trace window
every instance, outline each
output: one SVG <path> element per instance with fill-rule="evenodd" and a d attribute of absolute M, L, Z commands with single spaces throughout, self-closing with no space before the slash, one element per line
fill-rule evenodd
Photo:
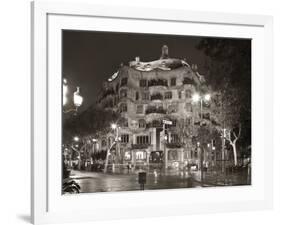
<path fill-rule="evenodd" d="M 179 143 L 180 141 L 179 136 L 176 134 L 171 134 L 171 137 L 170 142 L 173 143 Z"/>
<path fill-rule="evenodd" d="M 183 84 L 193 84 L 193 80 L 188 77 L 185 77 L 183 80 Z"/>
<path fill-rule="evenodd" d="M 124 90 L 124 89 L 120 91 L 120 97 L 122 98 L 123 97 L 127 97 L 127 90 Z"/>
<path fill-rule="evenodd" d="M 142 92 L 142 100 L 149 100 L 149 92 Z"/>
<path fill-rule="evenodd" d="M 193 158 L 198 158 L 198 149 L 196 148 L 193 155 L 195 157 Z"/>
<path fill-rule="evenodd" d="M 137 144 L 149 144 L 149 136 L 137 136 Z"/>
<path fill-rule="evenodd" d="M 176 151 L 168 151 L 168 159 L 171 160 L 178 160 L 178 152 Z"/>
<path fill-rule="evenodd" d="M 145 128 L 146 126 L 146 121 L 144 119 L 140 119 L 139 122 L 139 128 Z"/>
<path fill-rule="evenodd" d="M 147 87 L 147 80 L 143 79 L 142 78 L 139 82 L 139 86 L 142 87 Z"/>
<path fill-rule="evenodd" d="M 172 99 L 172 92 L 165 92 L 165 94 L 164 98 L 167 99 Z"/>
<path fill-rule="evenodd" d="M 136 151 L 136 160 L 141 160 L 146 159 L 146 153 L 142 151 L 138 151 L 137 153 Z"/>
<path fill-rule="evenodd" d="M 123 78 L 121 80 L 121 86 L 123 86 L 127 85 L 128 79 L 127 77 Z"/>
<path fill-rule="evenodd" d="M 185 94 L 186 99 L 190 99 L 192 97 L 192 93 L 191 90 L 187 90 L 186 89 Z"/>
<path fill-rule="evenodd" d="M 128 143 L 129 141 L 129 135 L 127 134 L 122 134 L 121 137 L 121 142 L 124 143 Z"/>
<path fill-rule="evenodd" d="M 171 85 L 172 86 L 176 86 L 176 78 L 171 78 L 170 86 Z"/>
<path fill-rule="evenodd" d="M 178 105 L 176 104 L 172 104 L 168 106 L 168 113 L 176 113 L 178 109 Z"/>
<path fill-rule="evenodd" d="M 136 113 L 139 114 L 143 114 L 143 105 L 137 105 L 137 108 Z"/>
<path fill-rule="evenodd" d="M 135 95 L 136 101 L 139 100 L 139 92 L 136 92 L 136 97 Z"/>
<path fill-rule="evenodd" d="M 182 92 L 180 91 L 178 91 L 178 98 L 181 99 L 182 97 Z"/>
<path fill-rule="evenodd" d="M 186 106 L 185 107 L 187 112 L 192 112 L 192 104 L 190 103 L 186 103 Z"/>
<path fill-rule="evenodd" d="M 126 151 L 124 155 L 125 160 L 131 160 L 131 153 L 128 151 Z"/>
<path fill-rule="evenodd" d="M 192 120 L 189 116 L 188 118 L 186 118 L 185 122 L 185 126 L 190 126 L 192 124 Z"/>
<path fill-rule="evenodd" d="M 120 105 L 120 112 L 122 113 L 123 112 L 127 112 L 127 104 L 124 104 L 124 103 Z"/>
<path fill-rule="evenodd" d="M 128 127 L 128 120 L 126 119 L 123 124 L 123 127 Z"/>

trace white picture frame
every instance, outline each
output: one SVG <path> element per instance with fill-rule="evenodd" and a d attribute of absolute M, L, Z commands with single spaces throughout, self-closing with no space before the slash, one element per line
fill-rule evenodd
<path fill-rule="evenodd" d="M 191 12 L 183 10 L 173 10 L 146 8 L 119 7 L 85 4 L 36 1 L 32 3 L 32 123 L 32 175 L 32 195 L 31 202 L 32 222 L 36 224 L 128 218 L 161 216 L 182 215 L 193 213 L 219 212 L 245 210 L 266 209 L 272 208 L 273 194 L 273 74 L 272 17 L 268 16 L 231 14 L 202 12 Z M 97 29 L 106 30 L 140 32 L 156 32 L 155 23 L 159 24 L 159 33 L 163 32 L 171 34 L 183 32 L 179 26 L 189 26 L 191 35 L 200 35 L 232 37 L 246 37 L 254 39 L 252 51 L 253 60 L 252 64 L 253 124 L 253 147 L 256 151 L 253 161 L 253 184 L 249 187 L 229 187 L 222 189 L 211 188 L 207 189 L 183 190 L 172 190 L 145 192 L 85 194 L 77 196 L 63 196 L 58 194 L 61 187 L 57 185 L 61 174 L 59 165 L 61 161 L 59 157 L 60 153 L 55 153 L 54 149 L 59 140 L 52 139 L 54 135 L 58 135 L 60 130 L 55 131 L 60 124 L 55 122 L 59 112 L 61 99 L 60 94 L 61 77 L 59 73 L 61 67 L 59 34 L 61 30 L 71 28 L 85 30 Z M 137 29 L 133 23 L 141 24 Z M 118 202 L 118 204 L 108 204 L 111 202 Z M 98 201 L 100 204 L 91 204 Z"/>

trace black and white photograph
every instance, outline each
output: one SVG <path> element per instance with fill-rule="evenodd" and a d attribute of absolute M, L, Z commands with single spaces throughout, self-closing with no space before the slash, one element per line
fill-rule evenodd
<path fill-rule="evenodd" d="M 226 188 L 230 186 L 251 185 L 252 164 L 251 157 L 251 73 L 251 39 L 179 35 L 70 30 L 62 30 L 62 105 L 62 194 L 157 190 L 187 188 Z"/>

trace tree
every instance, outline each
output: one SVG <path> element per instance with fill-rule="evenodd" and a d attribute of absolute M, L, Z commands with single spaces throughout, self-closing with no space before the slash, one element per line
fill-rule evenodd
<path fill-rule="evenodd" d="M 242 106 L 240 100 L 237 96 L 238 96 L 237 89 L 231 88 L 226 89 L 228 90 L 223 90 L 215 95 L 213 103 L 211 109 L 212 116 L 212 120 L 215 125 L 216 129 L 221 133 L 222 138 L 229 142 L 229 143 L 232 148 L 234 159 L 234 165 L 237 166 L 237 143 L 241 136 L 242 125 L 241 116 L 241 108 Z"/>
<path fill-rule="evenodd" d="M 206 80 L 211 86 L 214 92 L 212 110 L 212 120 L 214 125 L 222 134 L 224 138 L 228 141 L 232 148 L 234 157 L 234 165 L 237 166 L 237 144 L 240 140 L 240 144 L 247 146 L 251 144 L 251 41 L 246 39 L 203 38 L 197 47 L 204 52 L 207 57 L 206 64 L 207 69 Z"/>
<path fill-rule="evenodd" d="M 120 119 L 120 114 L 112 110 L 106 110 L 101 107 L 94 105 L 82 113 L 76 116 L 70 118 L 63 122 L 63 136 L 65 142 L 72 141 L 73 136 L 79 135 L 85 137 L 93 136 L 97 138 L 109 132 L 111 128 L 111 123 L 113 123 Z"/>
<path fill-rule="evenodd" d="M 80 137 L 80 143 L 81 145 L 78 150 L 71 148 L 79 153 L 84 152 L 84 159 L 89 159 L 93 152 L 93 146 L 94 144 L 92 140 L 93 138 L 97 139 L 107 134 L 111 131 L 111 124 L 115 122 L 121 118 L 119 113 L 112 110 L 106 110 L 103 108 L 93 105 L 86 110 L 82 113 L 74 117 L 69 118 L 63 121 L 63 143 L 65 144 L 70 143 L 71 147 L 72 145 L 73 137 L 79 135 Z M 78 163 L 81 164 L 81 156 Z M 109 148 L 106 154 L 108 155 Z"/>

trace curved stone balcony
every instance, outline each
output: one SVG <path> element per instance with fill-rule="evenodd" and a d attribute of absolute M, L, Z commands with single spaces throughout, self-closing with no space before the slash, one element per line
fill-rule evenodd
<path fill-rule="evenodd" d="M 166 114 L 158 113 L 151 113 L 146 115 L 146 120 L 147 122 L 151 122 L 155 120 L 160 120 L 164 119 L 165 115 Z"/>
<path fill-rule="evenodd" d="M 154 120 L 157 120 L 163 118 L 164 114 L 165 116 L 167 112 L 163 107 L 149 106 L 146 110 L 145 112 L 146 116 L 146 120 L 150 122 Z"/>
<path fill-rule="evenodd" d="M 150 86 L 149 89 L 150 93 L 152 94 L 152 93 L 165 91 L 169 88 L 166 86 L 156 85 L 158 86 Z"/>

